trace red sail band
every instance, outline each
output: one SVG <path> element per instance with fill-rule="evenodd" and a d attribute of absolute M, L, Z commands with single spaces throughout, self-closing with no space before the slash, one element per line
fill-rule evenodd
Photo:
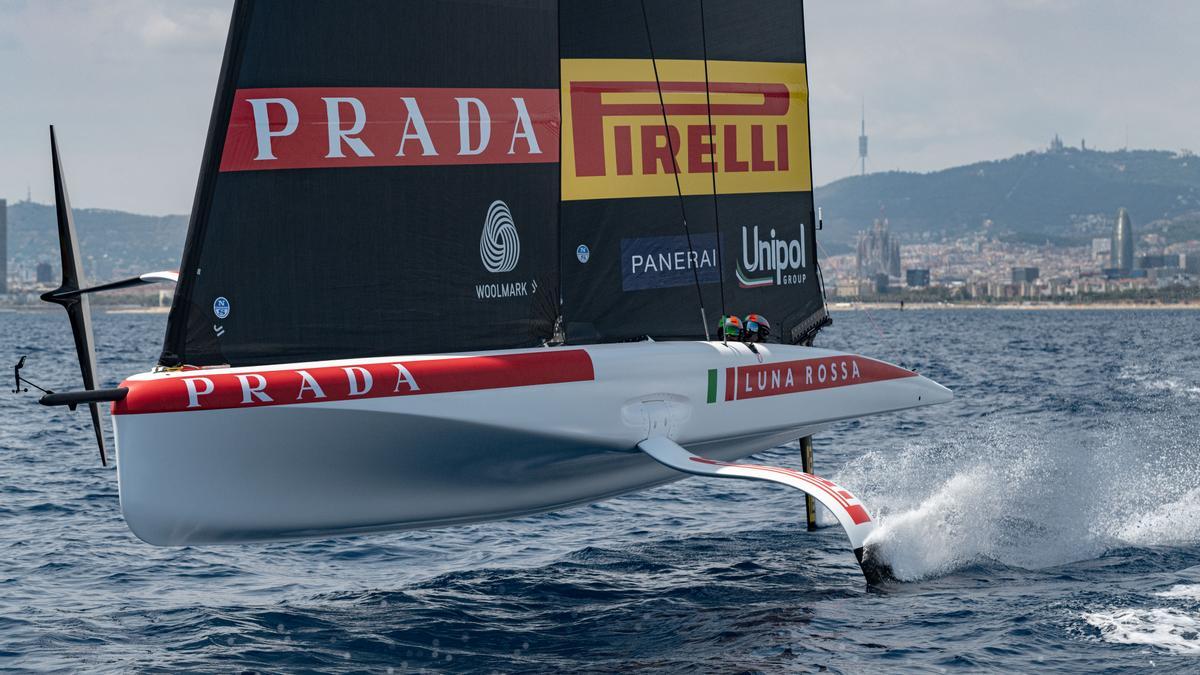
<path fill-rule="evenodd" d="M 479 88 L 387 88 L 337 87 L 329 88 L 293 88 L 239 89 L 235 95 L 220 167 L 221 172 L 277 169 L 484 164 L 551 163 L 559 160 L 559 98 L 557 89 Z"/>

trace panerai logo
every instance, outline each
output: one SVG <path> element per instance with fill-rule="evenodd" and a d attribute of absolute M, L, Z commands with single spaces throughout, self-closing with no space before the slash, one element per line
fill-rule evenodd
<path fill-rule="evenodd" d="M 741 255 L 738 262 L 737 275 L 740 287 L 752 288 L 776 285 L 788 285 L 805 283 L 807 275 L 803 270 L 806 265 L 806 253 L 803 237 L 799 240 L 776 239 L 776 231 L 773 227 L 767 231 L 767 237 L 761 237 L 759 227 L 748 228 L 743 225 L 741 233 Z"/>

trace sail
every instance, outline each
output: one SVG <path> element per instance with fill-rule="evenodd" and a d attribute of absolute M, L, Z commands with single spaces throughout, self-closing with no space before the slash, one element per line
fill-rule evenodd
<path fill-rule="evenodd" d="M 238 0 L 233 15 L 178 284 L 160 362 L 164 365 L 248 365 L 388 355 L 457 352 L 536 346 L 558 336 L 575 343 L 638 338 L 703 338 L 722 312 L 765 314 L 783 341 L 803 341 L 825 316 L 815 259 L 801 3 L 784 0 L 619 0 L 598 3 L 515 0 L 386 1 Z"/>
<path fill-rule="evenodd" d="M 562 3 L 560 9 L 563 135 L 561 231 L 562 249 L 562 308 L 569 342 L 654 338 L 704 338 L 706 333 L 699 308 L 702 301 L 711 330 L 721 313 L 765 315 L 782 341 L 797 342 L 807 339 L 826 317 L 816 263 L 802 3 L 784 0 L 615 0 L 602 3 Z"/>
<path fill-rule="evenodd" d="M 557 9 L 553 0 L 447 0 L 440 2 L 240 0 L 235 7 L 176 294 L 160 363 L 164 365 L 246 365 L 379 355 L 462 351 L 538 345 L 552 335 L 558 308 L 557 216 L 559 185 Z"/>

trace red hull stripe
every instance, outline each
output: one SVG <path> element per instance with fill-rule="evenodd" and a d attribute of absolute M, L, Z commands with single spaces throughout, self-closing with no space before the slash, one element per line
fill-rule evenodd
<path fill-rule="evenodd" d="M 349 366 L 333 366 L 235 373 L 198 370 L 181 372 L 174 376 L 150 380 L 129 380 L 120 385 L 130 389 L 127 397 L 113 405 L 113 414 L 133 414 L 257 407 L 507 388 L 594 380 L 593 363 L 585 350 L 548 350 L 543 353 L 530 353 L 407 361 L 402 359 Z"/>
<path fill-rule="evenodd" d="M 917 376 L 916 373 L 890 364 L 859 356 L 835 356 L 820 358 L 754 365 L 726 369 L 725 401 L 733 401 L 831 388 Z"/>

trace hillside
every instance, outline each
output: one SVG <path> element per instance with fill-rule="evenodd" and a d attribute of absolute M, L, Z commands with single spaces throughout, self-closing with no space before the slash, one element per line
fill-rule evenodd
<path fill-rule="evenodd" d="M 1083 243 L 1093 236 L 1108 236 L 1118 207 L 1128 207 L 1137 233 L 1160 232 L 1170 241 L 1200 238 L 1200 157 L 1161 151 L 1128 151 L 1106 152 L 1068 148 L 1055 152 L 1035 152 L 928 173 L 884 172 L 842 179 L 816 189 L 816 203 L 824 209 L 825 227 L 820 239 L 831 253 L 845 247 L 884 210 L 892 227 L 904 241 L 951 236 L 979 230 L 985 221 L 992 220 L 991 231 L 999 236 L 1035 242 Z M 159 217 L 96 209 L 76 209 L 75 216 L 85 260 L 85 272 L 91 279 L 106 280 L 157 269 L 176 269 L 187 228 L 187 215 L 172 215 Z M 10 269 L 29 268 L 44 260 L 58 266 L 54 206 L 22 201 L 8 205 Z"/>
<path fill-rule="evenodd" d="M 102 281 L 149 271 L 178 268 L 187 226 L 187 215 L 148 216 L 110 210 L 88 209 L 74 209 L 74 215 L 86 275 L 89 280 Z M 17 202 L 8 205 L 8 245 L 10 270 L 20 267 L 31 270 L 39 261 L 53 264 L 57 280 L 59 263 L 55 211 L 53 206 L 31 202 Z"/>
<path fill-rule="evenodd" d="M 1154 221 L 1193 221 L 1200 210 L 1200 157 L 1161 151 L 1128 151 L 1106 152 L 1068 148 L 1055 152 L 1031 152 L 1002 160 L 982 162 L 930 173 L 886 172 L 842 179 L 816 189 L 816 203 L 823 208 L 825 221 L 824 241 L 834 244 L 850 243 L 857 232 L 867 228 L 883 207 L 893 229 L 905 240 L 928 234 L 935 238 L 978 230 L 987 219 L 993 221 L 992 231 L 1020 238 L 1078 242 L 1107 233 L 1119 207 L 1129 208 L 1136 229 Z"/>

